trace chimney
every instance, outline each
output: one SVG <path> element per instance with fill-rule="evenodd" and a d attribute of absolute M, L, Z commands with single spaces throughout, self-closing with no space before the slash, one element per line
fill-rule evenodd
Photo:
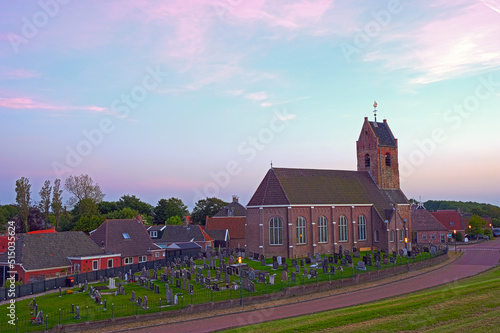
<path fill-rule="evenodd" d="M 145 223 L 142 221 L 142 219 L 141 214 L 140 216 L 139 213 L 136 217 L 136 220 L 143 224 Z"/>
<path fill-rule="evenodd" d="M 237 197 L 239 196 L 233 195 L 232 198 L 232 202 L 236 202 L 237 203 L 239 198 Z"/>

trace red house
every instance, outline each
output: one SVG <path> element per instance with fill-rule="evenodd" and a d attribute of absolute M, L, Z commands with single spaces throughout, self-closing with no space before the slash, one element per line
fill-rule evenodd
<path fill-rule="evenodd" d="M 90 233 L 90 238 L 107 253 L 121 254 L 121 265 L 126 265 L 162 259 L 165 257 L 165 250 L 156 245 L 151 239 L 149 234 L 144 225 L 140 219 L 111 219 L 104 222 L 96 229 Z"/>
<path fill-rule="evenodd" d="M 429 243 L 438 244 L 443 244 L 448 242 L 448 234 L 450 234 L 449 230 L 445 227 L 435 218 L 431 212 L 427 211 L 422 203 L 417 205 L 412 205 L 411 215 L 412 225 L 412 242 L 416 244 L 425 244 Z"/>
<path fill-rule="evenodd" d="M 70 274 L 120 266 L 120 254 L 107 254 L 100 248 L 84 233 L 80 231 L 78 232 L 41 233 L 21 235 L 15 244 L 15 260 L 14 269 L 10 269 L 8 261 L 8 251 L 0 256 L 0 280 L 5 281 L 5 277 L 9 277 L 8 271 L 16 270 L 16 280 L 25 283 L 29 283 L 34 281 L 63 276 Z"/>
<path fill-rule="evenodd" d="M 230 248 L 244 248 L 246 244 L 245 228 L 246 222 L 246 208 L 238 202 L 238 196 L 233 196 L 232 202 L 221 210 L 211 218 L 207 217 L 205 225 L 205 229 L 209 234 L 217 235 L 216 231 L 222 231 L 224 232 L 219 234 L 223 235 L 226 246 Z M 220 241 L 217 238 L 216 241 Z"/>

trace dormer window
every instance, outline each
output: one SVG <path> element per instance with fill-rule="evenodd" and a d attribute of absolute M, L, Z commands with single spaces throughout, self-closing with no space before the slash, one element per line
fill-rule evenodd
<path fill-rule="evenodd" d="M 454 224 L 454 222 L 450 222 L 450 225 L 453 226 Z"/>
<path fill-rule="evenodd" d="M 390 155 L 388 152 L 385 156 L 385 162 L 386 166 L 391 166 L 391 160 Z"/>
<path fill-rule="evenodd" d="M 155 238 L 158 237 L 158 231 L 150 231 L 150 236 L 151 238 Z"/>
<path fill-rule="evenodd" d="M 365 167 L 370 167 L 370 158 L 369 154 L 366 154 L 365 157 Z"/>
<path fill-rule="evenodd" d="M 130 237 L 128 233 L 122 233 L 123 238 L 126 239 L 130 239 Z"/>
<path fill-rule="evenodd" d="M 234 208 L 230 208 L 229 210 L 228 208 L 228 216 L 234 216 Z"/>

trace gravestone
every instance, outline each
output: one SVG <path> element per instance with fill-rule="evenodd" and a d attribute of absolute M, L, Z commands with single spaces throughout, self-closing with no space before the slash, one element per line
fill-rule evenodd
<path fill-rule="evenodd" d="M 341 265 L 346 266 L 347 264 L 347 259 L 346 258 L 342 258 L 340 261 L 341 261 Z"/>
<path fill-rule="evenodd" d="M 180 280 L 176 280 L 176 288 L 180 289 L 181 287 L 181 281 Z"/>
<path fill-rule="evenodd" d="M 211 270 L 207 271 L 207 276 L 210 280 L 211 276 L 211 271 L 209 271 Z"/>
<path fill-rule="evenodd" d="M 311 277 L 316 278 L 317 276 L 317 271 L 314 269 L 310 269 L 310 273 Z"/>
<path fill-rule="evenodd" d="M 276 274 L 272 274 L 274 275 L 270 275 L 269 278 L 269 284 L 274 285 L 275 281 Z"/>
<path fill-rule="evenodd" d="M 115 280 L 114 278 L 110 278 L 109 281 L 108 285 L 108 289 L 114 289 L 116 288 L 115 284 Z"/>
<path fill-rule="evenodd" d="M 249 279 L 253 281 L 254 279 L 255 281 L 255 273 L 252 269 L 251 271 L 249 271 L 248 275 Z"/>
<path fill-rule="evenodd" d="M 107 309 L 107 301 L 105 298 L 103 305 L 104 303 L 103 310 L 104 311 L 108 310 Z"/>
<path fill-rule="evenodd" d="M 402 250 L 403 254 L 403 256 L 407 256 L 408 254 L 408 252 L 406 248 L 403 248 L 403 252 Z"/>
<path fill-rule="evenodd" d="M 159 290 L 159 286 L 157 285 L 155 285 L 155 292 L 156 294 L 160 294 Z"/>
<path fill-rule="evenodd" d="M 353 263 L 353 259 L 352 259 L 351 255 L 347 255 L 346 258 L 348 263 L 351 264 Z"/>
<path fill-rule="evenodd" d="M 261 255 L 260 257 L 261 265 L 264 266 L 266 265 L 265 259 L 264 255 Z"/>
<path fill-rule="evenodd" d="M 278 255 L 277 260 L 278 265 L 282 265 L 282 258 L 283 257 L 279 256 Z"/>
<path fill-rule="evenodd" d="M 388 265 L 388 260 L 386 256 L 384 256 L 383 260 L 383 264 L 386 265 Z"/>
<path fill-rule="evenodd" d="M 300 269 L 300 267 L 299 266 L 295 266 L 295 272 L 298 273 L 299 273 Z"/>
<path fill-rule="evenodd" d="M 360 258 L 361 257 L 359 252 L 353 252 L 353 258 Z"/>
<path fill-rule="evenodd" d="M 320 261 L 321 259 L 321 254 L 320 253 L 316 253 L 315 255 L 315 259 L 316 261 Z"/>
<path fill-rule="evenodd" d="M 288 271 L 288 265 L 285 261 L 283 264 L 283 269 L 284 271 Z"/>
<path fill-rule="evenodd" d="M 305 260 L 306 265 L 307 264 L 311 264 L 312 260 L 311 262 L 311 258 L 307 257 Z"/>
<path fill-rule="evenodd" d="M 226 272 L 228 275 L 233 275 L 233 271 L 232 267 L 227 267 Z"/>
<path fill-rule="evenodd" d="M 266 276 L 262 271 L 259 275 L 259 283 L 266 283 Z"/>
<path fill-rule="evenodd" d="M 323 266 L 322 269 L 323 269 L 323 273 L 326 274 L 328 273 L 328 264 L 327 266 Z"/>
<path fill-rule="evenodd" d="M 351 255 L 350 254 L 349 250 L 344 250 L 344 252 L 343 252 L 345 256 Z"/>
<path fill-rule="evenodd" d="M 395 264 L 396 262 L 396 261 L 395 257 L 391 257 L 389 260 L 391 264 Z"/>
<path fill-rule="evenodd" d="M 145 266 L 144 265 L 141 271 L 141 277 L 144 278 L 149 278 L 149 274 L 148 271 L 147 271 Z"/>
<path fill-rule="evenodd" d="M 273 266 L 273 270 L 277 270 L 279 266 L 277 261 L 273 261 L 273 265 L 272 263 Z"/>
<path fill-rule="evenodd" d="M 137 303 L 136 301 L 137 306 L 142 306 L 142 299 L 143 298 L 139 297 L 137 299 Z"/>
<path fill-rule="evenodd" d="M 281 279 L 282 281 L 286 281 L 288 280 L 288 276 L 287 271 L 283 270 L 281 275 Z"/>
<path fill-rule="evenodd" d="M 295 283 L 296 281 L 296 273 L 292 272 L 291 275 L 291 282 Z"/>
<path fill-rule="evenodd" d="M 380 261 L 376 261 L 375 263 L 375 267 L 377 268 L 381 268 L 381 266 Z"/>
<path fill-rule="evenodd" d="M 255 283 L 251 281 L 249 283 L 249 291 L 251 292 L 255 292 Z"/>
<path fill-rule="evenodd" d="M 62 289 L 63 288 L 59 287 L 59 297 L 62 297 Z"/>
<path fill-rule="evenodd" d="M 292 265 L 293 267 L 297 267 L 298 265 L 298 263 L 296 259 L 292 259 Z"/>
<path fill-rule="evenodd" d="M 333 264 L 333 259 L 335 259 L 331 256 L 328 256 L 328 262 L 329 264 Z"/>
<path fill-rule="evenodd" d="M 308 271 L 307 268 L 304 268 L 304 276 L 307 276 L 308 275 Z"/>
<path fill-rule="evenodd" d="M 229 274 L 225 274 L 224 281 L 227 285 L 228 284 L 230 283 L 230 278 Z"/>
<path fill-rule="evenodd" d="M 334 275 L 335 273 L 335 266 L 332 265 L 330 268 L 330 274 Z"/>
<path fill-rule="evenodd" d="M 189 292 L 190 294 L 194 294 L 194 286 L 193 285 L 189 285 Z"/>
<path fill-rule="evenodd" d="M 75 312 L 74 308 L 74 304 L 71 304 L 71 309 L 70 314 L 74 314 L 74 310 Z"/>
<path fill-rule="evenodd" d="M 216 272 L 216 280 L 221 280 L 221 273 L 218 269 Z"/>
<path fill-rule="evenodd" d="M 362 261 L 358 261 L 356 269 L 357 268 L 359 270 L 366 270 L 365 263 Z"/>
<path fill-rule="evenodd" d="M 305 264 L 304 259 L 300 259 L 300 264 L 301 268 L 303 268 Z"/>
<path fill-rule="evenodd" d="M 80 314 L 80 310 L 79 306 L 76 306 L 74 319 L 80 320 L 81 319 Z"/>
<path fill-rule="evenodd" d="M 435 246 L 431 246 L 430 251 L 431 255 L 436 255 L 437 250 Z"/>
<path fill-rule="evenodd" d="M 148 304 L 148 300 L 147 296 L 144 296 L 143 308 L 145 309 L 149 309 Z"/>
<path fill-rule="evenodd" d="M 88 284 L 87 280 L 85 280 L 84 287 L 84 292 L 88 292 Z"/>

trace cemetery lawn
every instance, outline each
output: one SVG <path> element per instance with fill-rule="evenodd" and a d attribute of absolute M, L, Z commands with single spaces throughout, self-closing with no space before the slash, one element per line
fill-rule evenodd
<path fill-rule="evenodd" d="M 221 291 L 213 291 L 202 284 L 196 283 L 193 275 L 190 282 L 193 287 L 193 296 L 186 290 L 177 288 L 175 283 L 170 285 L 170 289 L 179 296 L 179 305 L 166 304 L 166 290 L 165 283 L 158 280 L 153 283 L 159 287 L 159 294 L 136 283 L 124 284 L 126 295 L 114 295 L 115 289 L 106 289 L 100 290 L 103 302 L 107 300 L 107 307 L 105 311 L 103 305 L 99 305 L 89 296 L 88 292 L 80 292 L 83 288 L 76 287 L 71 289 L 75 292 L 69 295 L 65 290 L 60 298 L 58 292 L 45 295 L 33 295 L 36 300 L 38 311 L 42 310 L 44 317 L 43 327 L 30 323 L 36 315 L 30 305 L 32 298 L 21 300 L 16 300 L 16 316 L 19 320 L 18 325 L 18 330 L 23 332 L 44 329 L 48 317 L 48 328 L 58 325 L 60 316 L 62 325 L 122 317 L 181 309 L 190 304 L 207 303 L 240 298 L 240 291 L 233 288 L 227 288 L 223 280 L 219 284 Z M 341 263 L 335 264 L 336 270 L 335 274 L 323 273 L 321 265 L 316 268 L 317 272 L 316 278 L 303 274 L 303 268 L 296 276 L 295 282 L 290 278 L 295 270 L 291 264 L 291 260 L 287 259 L 288 266 L 288 280 L 280 281 L 283 270 L 281 266 L 275 271 L 272 266 L 273 258 L 266 258 L 266 266 L 262 266 L 260 261 L 251 260 L 247 258 L 242 261 L 250 268 L 256 271 L 268 272 L 276 275 L 275 283 L 270 285 L 268 277 L 266 284 L 255 281 L 255 291 L 243 290 L 242 296 L 247 297 L 278 292 L 288 287 L 304 284 L 319 283 L 331 280 L 351 277 L 355 274 L 362 274 L 364 271 L 359 271 L 352 267 L 345 266 L 342 272 L 338 269 Z M 15 327 L 7 323 L 9 319 L 7 305 L 3 304 L 0 308 L 0 332 L 16 332 Z M 138 306 L 130 300 L 133 290 L 137 298 L 147 296 L 149 309 Z M 407 265 L 407 258 L 399 257 L 394 264 L 381 265 L 381 269 L 398 265 Z M 429 253 L 421 253 L 414 259 L 409 259 L 410 262 L 425 260 L 431 257 Z M 80 319 L 74 319 L 75 314 L 70 312 L 72 303 L 80 308 Z M 239 285 L 240 278 L 233 274 L 230 278 L 230 286 Z M 88 286 L 105 287 L 106 283 L 93 283 Z M 355 267 L 362 258 L 353 258 L 353 266 Z M 195 260 L 197 267 L 203 266 L 202 260 Z M 367 271 L 379 269 L 373 266 L 366 266 Z M 216 274 L 216 270 L 210 270 L 213 278 Z M 123 281 L 116 278 L 116 286 Z M 361 252 L 361 257 L 371 252 Z M 305 264 L 306 268 L 310 271 L 311 265 Z M 207 271 L 203 270 L 204 276 L 207 276 Z M 148 273 L 152 278 L 152 270 Z M 139 271 L 134 275 L 140 275 Z"/>
<path fill-rule="evenodd" d="M 326 331 L 359 332 L 400 332 L 404 331 L 433 332 L 491 332 L 498 331 L 500 326 L 500 267 L 496 267 L 480 275 L 426 290 L 392 298 L 368 304 L 322 312 L 314 314 L 264 323 L 245 327 L 245 330 L 253 332 L 303 332 Z M 240 330 L 236 329 L 228 332 L 235 332 Z"/>

